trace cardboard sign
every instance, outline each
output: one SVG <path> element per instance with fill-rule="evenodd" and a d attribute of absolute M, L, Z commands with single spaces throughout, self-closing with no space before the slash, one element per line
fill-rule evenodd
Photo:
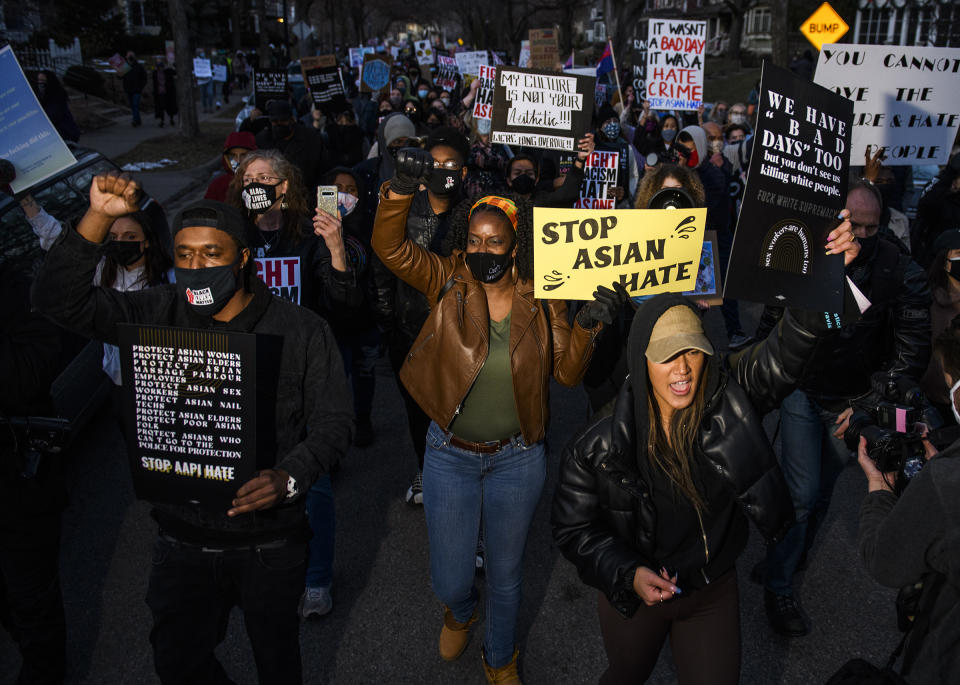
<path fill-rule="evenodd" d="M 557 30 L 550 29 L 529 29 L 529 49 L 530 53 L 529 64 L 530 68 L 536 69 L 553 70 L 560 61 L 559 56 L 558 39 Z"/>
<path fill-rule="evenodd" d="M 521 40 L 521 47 L 518 59 L 517 66 L 524 68 L 528 68 L 530 65 L 530 40 Z"/>
<path fill-rule="evenodd" d="M 0 51 L 0 72 L 3 76 L 4 85 L 0 90 L 0 158 L 9 161 L 14 167 L 17 176 L 11 183 L 12 191 L 19 193 L 67 168 L 76 163 L 74 156 L 62 139 L 44 111 L 17 60 L 12 48 L 5 46 Z"/>
<path fill-rule="evenodd" d="M 107 61 L 114 69 L 118 76 L 124 76 L 131 68 L 131 67 L 124 57 L 118 53 L 116 53 Z"/>
<path fill-rule="evenodd" d="M 596 150 L 587 158 L 584 167 L 584 178 L 580 188 L 580 196 L 574 205 L 575 208 L 598 209 L 613 209 L 617 200 L 607 196 L 610 189 L 617 185 L 619 165 L 619 151 L 602 151 Z"/>
<path fill-rule="evenodd" d="M 488 65 L 488 55 L 486 50 L 481 51 L 459 52 L 455 54 L 455 60 L 461 75 L 465 75 L 479 76 L 479 67 L 482 65 Z"/>
<path fill-rule="evenodd" d="M 204 58 L 194 58 L 193 63 L 193 68 L 194 76 L 199 79 L 207 78 L 208 79 L 213 78 L 211 60 Z"/>
<path fill-rule="evenodd" d="M 648 27 L 646 79 L 647 77 L 646 97 L 650 102 L 651 110 L 697 110 L 702 103 L 703 95 L 705 45 L 706 41 L 706 21 L 677 21 L 650 19 Z"/>
<path fill-rule="evenodd" d="M 630 82 L 633 86 L 635 91 L 635 102 L 640 103 L 647 97 L 646 93 L 647 65 L 647 42 L 642 39 L 633 39 L 629 53 L 628 58 L 631 64 L 631 78 Z"/>
<path fill-rule="evenodd" d="M 371 93 L 377 93 L 385 88 L 389 88 L 390 80 L 390 74 L 393 58 L 387 55 L 369 54 L 365 54 L 361 73 L 360 84 L 360 92 Z"/>
<path fill-rule="evenodd" d="M 849 27 L 828 2 L 824 2 L 811 16 L 806 19 L 800 29 L 804 35 L 819 51 L 824 43 L 834 43 L 847 33 Z"/>
<path fill-rule="evenodd" d="M 843 307 L 844 256 L 824 254 L 828 233 L 839 224 L 837 215 L 844 207 L 847 189 L 853 104 L 845 98 L 768 63 L 763 66 L 758 119 L 747 180 L 726 277 L 724 296 L 776 305 L 786 305 L 814 311 L 841 312 Z"/>
<path fill-rule="evenodd" d="M 562 150 L 575 150 L 577 141 L 590 130 L 596 79 L 591 76 L 567 75 L 501 66 L 497 71 L 494 93 L 494 107 L 492 123 L 492 142 L 514 145 Z"/>
<path fill-rule="evenodd" d="M 435 58 L 434 50 L 430 40 L 421 40 L 414 43 L 416 56 L 418 65 L 427 66 L 434 64 Z"/>
<path fill-rule="evenodd" d="M 665 292 L 684 292 L 695 287 L 706 218 L 706 208 L 683 210 L 605 210 L 557 209 L 534 207 L 534 255 L 535 297 L 541 298 L 591 300 L 596 287 L 619 281 L 631 295 L 649 295 Z"/>
<path fill-rule="evenodd" d="M 301 70 L 305 83 L 316 106 L 323 111 L 332 113 L 342 111 L 350 106 L 347 102 L 339 68 L 334 55 L 301 58 Z"/>
<path fill-rule="evenodd" d="M 855 164 L 862 164 L 867 147 L 873 154 L 878 146 L 885 149 L 884 165 L 893 166 L 928 164 L 946 165 L 960 122 L 960 48 L 949 48 L 834 44 L 822 46 L 814 82 L 853 101 L 854 113 L 851 152 Z"/>
<path fill-rule="evenodd" d="M 494 93 L 494 86 L 496 77 L 497 67 L 482 65 L 479 68 L 479 75 L 480 85 L 477 91 L 473 111 L 473 117 L 476 119 L 491 120 L 492 116 Z"/>
<path fill-rule="evenodd" d="M 269 288 L 277 296 L 300 305 L 302 288 L 300 260 L 297 256 L 272 258 L 262 257 L 255 257 L 257 275 Z"/>
<path fill-rule="evenodd" d="M 459 72 L 457 67 L 455 58 L 442 55 L 437 55 L 438 72 L 434 82 L 437 87 L 442 89 L 451 90 L 456 87 L 456 79 Z"/>
<path fill-rule="evenodd" d="M 128 452 L 135 493 L 142 500 L 180 504 L 197 503 L 206 508 L 227 509 L 237 490 L 253 475 L 256 467 L 256 335 L 242 333 L 122 324 L 118 325 L 123 379 L 124 419 L 129 427 Z"/>
<path fill-rule="evenodd" d="M 215 64 L 212 67 L 213 81 L 218 82 L 227 82 L 228 76 L 227 65 Z"/>
<path fill-rule="evenodd" d="M 254 71 L 254 83 L 255 105 L 261 112 L 266 112 L 266 103 L 272 99 L 287 99 L 287 73 L 284 71 Z"/>

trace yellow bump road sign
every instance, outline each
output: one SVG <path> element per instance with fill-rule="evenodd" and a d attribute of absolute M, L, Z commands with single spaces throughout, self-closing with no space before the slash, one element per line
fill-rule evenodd
<path fill-rule="evenodd" d="M 837 13 L 828 2 L 824 2 L 803 24 L 800 29 L 807 39 L 819 50 L 823 44 L 835 42 L 848 32 L 849 27 Z"/>

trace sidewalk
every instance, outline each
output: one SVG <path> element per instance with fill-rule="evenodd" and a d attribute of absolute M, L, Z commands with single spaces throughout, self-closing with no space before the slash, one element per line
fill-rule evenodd
<path fill-rule="evenodd" d="M 187 202 L 202 197 L 203 191 L 215 172 L 220 168 L 220 159 L 218 155 L 205 164 L 187 170 L 167 171 L 133 172 L 133 177 L 140 181 L 145 190 L 162 206 L 171 220 L 177 209 Z M 110 159 L 114 159 L 132 150 L 139 144 L 150 139 L 177 133 L 180 126 L 159 126 L 152 112 L 141 113 L 142 126 L 133 128 L 129 113 L 113 118 L 114 124 L 83 133 L 78 144 L 83 147 L 94 149 Z M 227 120 L 222 111 L 197 115 L 201 124 L 210 120 L 218 120 L 222 123 Z M 234 104 L 249 93 L 232 93 L 230 105 Z"/>

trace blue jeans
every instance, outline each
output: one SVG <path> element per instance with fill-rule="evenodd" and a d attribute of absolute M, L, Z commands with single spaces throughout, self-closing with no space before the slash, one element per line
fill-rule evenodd
<path fill-rule="evenodd" d="M 210 80 L 200 85 L 201 101 L 203 111 L 207 111 L 213 108 L 214 100 L 214 82 Z"/>
<path fill-rule="evenodd" d="M 307 588 L 328 587 L 332 583 L 335 548 L 335 512 L 333 490 L 330 476 L 325 474 L 319 477 L 307 493 L 306 504 L 308 519 L 313 534 L 309 546 L 309 558 L 305 584 Z"/>
<path fill-rule="evenodd" d="M 447 432 L 431 421 L 426 438 L 426 450 L 423 471 L 423 504 L 428 531 L 432 585 L 437 597 L 451 610 L 457 622 L 467 622 L 474 611 L 478 596 L 474 584 L 476 547 L 481 519 L 484 527 L 486 588 L 484 653 L 488 665 L 496 669 L 510 663 L 515 647 L 515 628 L 521 596 L 522 560 L 528 531 L 542 491 L 545 478 L 545 451 L 543 441 L 528 446 L 520 436 L 496 453 L 482 454 L 450 446 Z"/>
<path fill-rule="evenodd" d="M 793 576 L 810 547 L 826 513 L 835 482 L 851 456 L 842 440 L 833 437 L 837 412 L 825 410 L 813 402 L 802 391 L 796 390 L 784 400 L 780 408 L 782 448 L 781 465 L 795 508 L 796 522 L 778 544 L 768 547 L 765 585 L 770 591 L 782 595 L 791 594 Z"/>
<path fill-rule="evenodd" d="M 141 124 L 140 107 L 140 103 L 142 95 L 139 93 L 127 93 L 128 102 L 131 109 L 132 119 L 132 123 L 137 124 Z"/>

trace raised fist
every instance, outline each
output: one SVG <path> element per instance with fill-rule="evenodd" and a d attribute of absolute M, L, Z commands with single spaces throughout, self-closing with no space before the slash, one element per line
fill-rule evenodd
<path fill-rule="evenodd" d="M 129 175 L 115 172 L 95 176 L 91 182 L 90 191 L 90 210 L 114 218 L 130 214 L 138 210 L 141 193 L 141 189 L 138 182 L 134 181 Z"/>

